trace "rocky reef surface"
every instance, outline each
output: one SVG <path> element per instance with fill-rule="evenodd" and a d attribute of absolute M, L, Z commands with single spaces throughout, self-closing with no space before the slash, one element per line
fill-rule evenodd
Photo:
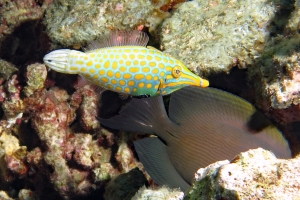
<path fill-rule="evenodd" d="M 97 199 L 158 199 L 261 199 L 276 198 L 295 199 L 299 193 L 299 177 L 300 127 L 300 100 L 299 34 L 300 0 L 282 0 L 271 1 L 263 0 L 247 1 L 227 0 L 195 0 L 191 1 L 179 0 L 103 0 L 99 1 L 51 0 L 21 0 L 11 1 L 0 1 L 0 199 L 78 199 L 82 198 Z M 93 86 L 77 83 L 77 76 L 57 73 L 49 70 L 42 62 L 43 56 L 54 48 L 78 48 L 112 30 L 127 30 L 138 29 L 150 33 L 150 44 L 181 60 L 194 72 L 209 79 L 212 86 L 234 93 L 246 99 L 262 110 L 283 132 L 290 144 L 294 159 L 288 160 L 278 160 L 269 152 L 259 149 L 240 154 L 231 161 L 220 161 L 196 172 L 195 183 L 185 195 L 181 191 L 157 186 L 146 173 L 136 156 L 131 142 L 141 136 L 106 129 L 100 125 L 95 116 L 113 116 L 126 102 L 111 92 L 98 92 Z"/>
<path fill-rule="evenodd" d="M 197 199 L 201 200 L 208 199 L 295 199 L 299 198 L 300 176 L 300 161 L 299 157 L 288 160 L 277 159 L 271 152 L 259 148 L 245 152 L 238 155 L 230 161 L 226 160 L 217 162 L 208 166 L 208 167 L 199 169 L 195 175 L 195 181 L 185 197 L 185 199 Z"/>

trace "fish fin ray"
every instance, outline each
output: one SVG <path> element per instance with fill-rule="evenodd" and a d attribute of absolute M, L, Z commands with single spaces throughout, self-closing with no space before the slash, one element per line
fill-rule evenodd
<path fill-rule="evenodd" d="M 81 88 L 85 86 L 86 85 L 91 85 L 94 91 L 99 94 L 105 91 L 106 90 L 105 88 L 100 86 L 93 83 L 85 77 L 82 75 L 80 74 L 78 75 L 77 86 L 75 87 L 80 88 Z"/>
<path fill-rule="evenodd" d="M 172 162 L 169 157 L 167 150 L 167 146 L 156 137 L 147 138 L 135 141 L 134 144 L 136 151 L 140 160 L 144 166 L 147 172 L 154 181 L 161 186 L 166 185 L 173 188 L 177 188 L 179 187 L 184 191 L 188 190 L 190 186 L 180 175 L 175 168 Z"/>
<path fill-rule="evenodd" d="M 125 99 L 129 98 L 130 95 L 125 93 L 118 93 L 120 98 L 123 100 L 127 100 Z"/>
<path fill-rule="evenodd" d="M 144 32 L 136 30 L 133 30 L 129 31 L 114 31 L 112 32 L 107 36 L 91 42 L 85 47 L 83 48 L 84 52 L 88 53 L 92 51 L 96 50 L 100 48 L 110 47 L 119 46 L 146 46 L 149 40 L 149 39 L 148 35 Z"/>
<path fill-rule="evenodd" d="M 254 135 L 249 128 L 255 129 L 252 127 L 249 127 L 252 115 L 255 115 L 256 110 L 254 106 L 245 100 L 235 95 L 215 88 L 202 88 L 191 86 L 187 86 L 171 94 L 169 109 L 169 118 L 174 122 L 179 123 L 186 128 L 184 129 L 188 132 L 192 130 L 199 130 L 199 124 L 203 124 L 203 126 L 209 126 L 211 130 L 213 129 L 219 133 L 224 132 L 228 137 L 233 134 L 234 131 L 236 135 L 238 129 L 245 134 L 252 134 L 253 136 L 252 140 L 261 145 L 261 147 L 274 152 L 277 157 L 284 158 L 289 158 L 291 154 L 288 143 L 279 130 L 273 125 L 265 122 L 259 127 L 255 127 L 256 128 L 260 128 Z M 220 129 L 221 125 L 228 130 L 231 126 L 231 133 L 230 133 Z M 247 146 L 251 146 L 250 142 L 244 145 Z M 264 117 L 267 122 L 268 119 L 263 115 L 259 117 Z"/>

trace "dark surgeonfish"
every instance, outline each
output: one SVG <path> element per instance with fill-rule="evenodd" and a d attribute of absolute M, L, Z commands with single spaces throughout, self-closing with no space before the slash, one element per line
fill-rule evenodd
<path fill-rule="evenodd" d="M 237 96 L 214 88 L 186 87 L 171 94 L 169 106 L 169 116 L 167 115 L 163 101 L 162 96 L 140 99 L 134 99 L 122 110 L 115 116 L 110 119 L 99 119 L 103 125 L 116 129 L 131 132 L 139 132 L 157 135 L 159 137 L 151 137 L 135 141 L 134 145 L 140 160 L 143 164 L 146 170 L 155 182 L 160 185 L 167 185 L 174 188 L 179 187 L 184 191 L 188 189 L 194 177 L 194 174 L 198 169 L 220 160 L 231 159 L 241 152 L 260 147 L 271 151 L 279 158 L 291 158 L 291 153 L 288 144 L 278 129 L 263 115 L 258 112 L 251 104 Z"/>

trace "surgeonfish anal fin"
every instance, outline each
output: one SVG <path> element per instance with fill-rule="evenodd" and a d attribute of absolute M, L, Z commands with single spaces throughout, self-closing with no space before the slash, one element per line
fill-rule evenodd
<path fill-rule="evenodd" d="M 180 187 L 181 191 L 187 191 L 190 186 L 179 174 L 175 168 L 169 157 L 167 150 L 167 146 L 161 141 L 156 137 L 151 137 L 139 140 L 134 142 L 135 149 L 137 153 L 140 160 L 144 166 L 147 172 L 154 181 L 161 186 L 166 185 L 172 188 L 176 188 Z"/>
<path fill-rule="evenodd" d="M 110 128 L 124 131 L 133 132 L 147 133 L 152 134 L 156 133 L 155 128 L 161 128 L 166 121 L 169 120 L 164 107 L 162 96 L 158 96 L 156 97 L 152 97 L 140 99 L 135 99 L 137 98 L 132 99 L 130 103 L 123 109 L 118 113 L 120 114 L 108 119 L 97 118 L 100 122 L 102 124 Z"/>
<path fill-rule="evenodd" d="M 136 30 L 132 30 L 130 31 L 115 31 L 110 33 L 107 37 L 103 37 L 98 40 L 94 41 L 87 45 L 87 47 L 83 48 L 86 53 L 96 50 L 100 48 L 110 47 L 119 46 L 146 46 L 149 40 L 149 39 L 148 35 L 144 32 Z"/>

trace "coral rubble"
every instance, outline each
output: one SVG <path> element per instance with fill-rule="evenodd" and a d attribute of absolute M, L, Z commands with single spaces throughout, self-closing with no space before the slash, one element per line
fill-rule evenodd
<path fill-rule="evenodd" d="M 220 161 L 210 165 L 208 167 L 199 169 L 195 175 L 195 181 L 185 197 L 187 199 L 250 199 L 296 199 L 299 197 L 300 177 L 300 161 L 299 157 L 294 159 L 286 160 L 277 159 L 271 152 L 259 148 L 257 149 L 238 154 L 232 161 Z"/>
<path fill-rule="evenodd" d="M 17 27 L 22 23 L 27 21 L 40 19 L 43 16 L 45 8 L 51 3 L 51 0 L 47 0 L 43 1 L 43 5 L 41 7 L 36 1 L 32 0 L 17 0 L 13 1 L 7 0 L 3 0 L 5 1 L 1 1 L 0 18 L 1 23 L 0 26 L 0 48 L 1 46 L 1 42 L 4 38 L 12 33 L 15 29 Z"/>
<path fill-rule="evenodd" d="M 154 200 L 158 199 L 163 200 L 182 200 L 184 196 L 184 193 L 178 189 L 171 189 L 167 187 L 164 186 L 159 188 L 154 189 L 143 187 L 138 191 L 132 199 L 133 200 Z"/>
<path fill-rule="evenodd" d="M 167 15 L 158 10 L 150 1 L 137 0 L 133 1 L 124 0 L 86 1 L 82 0 L 78 1 L 70 0 L 65 1 L 55 1 L 47 10 L 46 15 L 44 20 L 47 27 L 47 31 L 53 42 L 65 46 L 80 46 L 84 45 L 100 36 L 100 35 L 108 33 L 111 29 L 128 30 L 146 26 L 153 30 L 161 21 Z"/>
<path fill-rule="evenodd" d="M 267 28 L 270 24 L 277 10 L 275 5 L 266 0 L 246 1 L 227 0 L 225 1 L 214 1 L 197 0 L 181 4 L 171 17 L 165 20 L 162 25 L 161 40 L 161 45 L 165 52 L 183 61 L 192 71 L 206 75 L 212 72 L 228 72 L 234 66 L 238 65 L 243 68 L 253 63 L 254 59 L 261 55 L 263 45 L 266 43 L 268 32 Z"/>
<path fill-rule="evenodd" d="M 90 84 L 83 87 L 75 87 L 75 91 L 71 96 L 63 88 L 48 86 L 49 90 L 45 88 L 48 72 L 44 64 L 35 63 L 27 67 L 26 79 L 27 86 L 20 87 L 17 75 L 13 75 L 7 80 L 3 79 L 1 84 L 2 92 L 1 105 L 4 113 L 0 124 L 0 167 L 1 171 L 0 178 L 0 189 L 8 189 L 10 184 L 18 178 L 22 179 L 34 188 L 34 192 L 25 188 L 19 191 L 19 199 L 26 198 L 31 195 L 35 199 L 45 197 L 45 191 L 51 188 L 53 193 L 63 199 L 71 199 L 76 196 L 88 196 L 102 189 L 107 181 L 131 170 L 137 166 L 142 169 L 141 164 L 135 159 L 131 148 L 127 146 L 128 137 L 124 135 L 116 139 L 112 133 L 100 127 L 95 117 L 97 115 L 99 96 Z M 26 147 L 26 140 L 23 141 L 21 132 L 28 135 L 36 135 L 40 141 Z M 30 127 L 20 132 L 20 126 Z M 43 179 L 50 182 L 42 182 Z M 82 133 L 79 131 L 87 131 Z"/>

